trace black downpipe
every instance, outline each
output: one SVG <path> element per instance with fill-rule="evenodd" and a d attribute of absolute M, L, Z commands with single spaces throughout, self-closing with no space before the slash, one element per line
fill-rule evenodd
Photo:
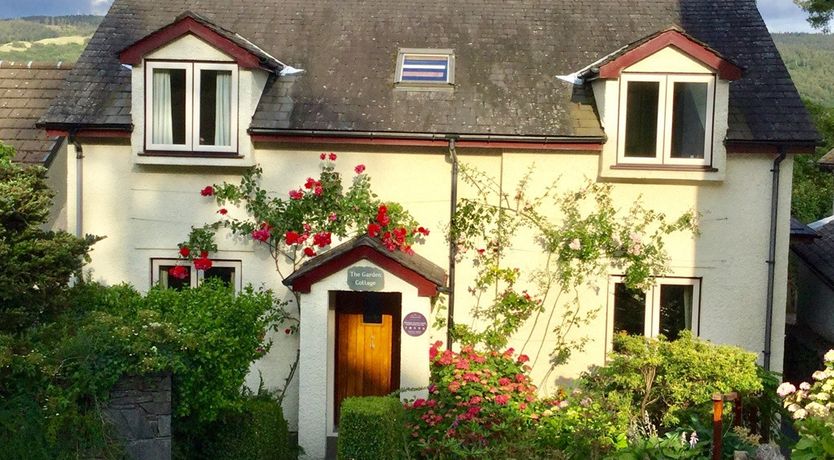
<path fill-rule="evenodd" d="M 449 271 L 448 294 L 447 325 L 447 349 L 451 349 L 453 342 L 454 315 L 455 299 L 455 274 L 457 243 L 454 239 L 450 238 L 449 245 Z M 450 226 L 457 210 L 457 195 L 458 175 L 459 165 L 455 147 L 455 138 L 449 138 L 449 153 L 451 165 Z"/>
<path fill-rule="evenodd" d="M 775 274 L 776 241 L 777 235 L 780 173 L 780 167 L 781 163 L 786 157 L 786 151 L 784 147 L 779 147 L 778 154 L 774 161 L 772 171 L 772 184 L 771 215 L 769 243 L 769 253 L 767 263 L 768 267 L 767 282 L 766 317 L 763 359 L 763 366 L 765 370 L 769 371 L 771 366 L 771 350 L 773 319 Z"/>

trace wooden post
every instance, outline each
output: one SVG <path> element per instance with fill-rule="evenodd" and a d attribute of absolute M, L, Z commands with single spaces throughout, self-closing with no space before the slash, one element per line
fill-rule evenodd
<path fill-rule="evenodd" d="M 722 456 L 722 439 L 723 429 L 722 425 L 723 413 L 723 402 L 724 398 L 722 394 L 718 393 L 712 395 L 713 407 L 713 438 L 712 453 L 711 460 L 721 460 Z"/>

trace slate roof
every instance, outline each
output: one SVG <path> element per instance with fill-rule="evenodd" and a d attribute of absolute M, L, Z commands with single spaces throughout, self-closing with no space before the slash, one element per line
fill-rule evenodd
<path fill-rule="evenodd" d="M 56 63 L 49 63 L 0 61 L 0 140 L 16 149 L 14 161 L 23 163 L 46 164 L 50 158 L 50 154 L 56 144 L 56 139 L 49 139 L 44 131 L 36 127 L 36 123 L 57 95 L 72 67 Z"/>
<path fill-rule="evenodd" d="M 816 231 L 812 228 L 804 224 L 795 217 L 790 217 L 790 235 L 791 241 L 806 241 L 820 237 L 819 236 Z"/>
<path fill-rule="evenodd" d="M 791 244 L 791 250 L 811 268 L 825 282 L 834 287 L 834 220 L 816 229 L 816 231 L 819 237 L 811 242 L 803 242 Z"/>
<path fill-rule="evenodd" d="M 108 127 L 130 126 L 129 70 L 118 64 L 117 52 L 169 23 L 185 11 L 193 11 L 224 29 L 234 31 L 285 63 L 308 71 L 302 77 L 271 78 L 251 124 L 254 130 L 307 130 L 591 137 L 603 136 L 590 91 L 554 78 L 578 70 L 624 46 L 675 25 L 747 70 L 741 80 L 731 83 L 729 140 L 815 143 L 818 136 L 758 12 L 755 0 L 415 0 L 407 2 L 384 0 L 206 0 L 116 0 L 79 61 L 66 89 L 43 120 L 56 126 L 67 123 Z M 456 60 L 454 91 L 404 92 L 393 87 L 398 48 L 453 48 Z"/>

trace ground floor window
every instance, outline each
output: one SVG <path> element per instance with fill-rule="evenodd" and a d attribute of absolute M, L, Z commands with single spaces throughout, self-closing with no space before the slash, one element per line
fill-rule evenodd
<path fill-rule="evenodd" d="M 197 286 L 207 279 L 219 279 L 234 288 L 237 293 L 242 287 L 242 277 L 241 262 L 232 260 L 212 260 L 212 267 L 206 270 L 197 270 L 191 262 L 175 259 L 151 259 L 151 281 L 153 286 L 158 283 L 163 287 L 178 290 Z M 179 269 L 184 276 L 173 276 L 172 271 L 178 266 L 182 266 L 185 270 Z"/>
<path fill-rule="evenodd" d="M 661 334 L 671 340 L 676 339 L 682 331 L 689 330 L 698 335 L 698 327 L 701 280 L 696 278 L 663 278 L 657 280 L 655 286 L 648 291 L 629 289 L 620 277 L 613 277 L 609 287 L 609 329 L 616 333 L 622 332 L 653 337 Z"/>

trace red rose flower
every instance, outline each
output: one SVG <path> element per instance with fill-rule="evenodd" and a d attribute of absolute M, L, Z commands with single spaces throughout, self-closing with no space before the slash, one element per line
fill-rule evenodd
<path fill-rule="evenodd" d="M 292 245 L 297 243 L 300 236 L 297 232 L 293 231 L 288 231 L 285 235 L 285 241 L 287 245 Z"/>
<path fill-rule="evenodd" d="M 365 170 L 365 165 L 363 164 L 358 164 L 354 169 L 355 173 L 358 174 L 362 174 Z"/>
<path fill-rule="evenodd" d="M 323 192 L 323 188 L 320 185 L 316 185 L 313 192 L 315 196 L 321 196 Z"/>
<path fill-rule="evenodd" d="M 303 191 L 301 190 L 291 190 L 290 189 L 289 194 L 290 199 L 295 200 L 299 200 L 303 198 Z"/>
<path fill-rule="evenodd" d="M 313 244 L 321 248 L 331 244 L 331 232 L 321 232 L 313 235 Z"/>
<path fill-rule="evenodd" d="M 430 232 L 429 231 L 429 230 L 421 226 L 417 228 L 416 232 L 426 236 L 428 236 Z"/>
<path fill-rule="evenodd" d="M 202 257 L 198 258 L 194 260 L 194 267 L 198 270 L 206 270 L 211 268 L 212 266 L 212 261 L 203 255 Z"/>
<path fill-rule="evenodd" d="M 207 186 L 201 190 L 200 193 L 203 196 L 210 196 L 214 195 L 214 190 L 212 186 Z"/>
<path fill-rule="evenodd" d="M 305 256 L 310 257 L 312 257 L 316 255 L 316 252 L 310 247 L 305 247 L 303 251 Z"/>
<path fill-rule="evenodd" d="M 187 278 L 189 274 L 189 270 L 185 267 L 180 265 L 178 265 L 169 269 L 168 273 L 171 276 L 178 279 L 183 279 Z"/>
<path fill-rule="evenodd" d="M 338 156 L 334 153 L 332 151 L 329 155 L 329 159 L 332 161 L 336 161 L 337 157 Z"/>
<path fill-rule="evenodd" d="M 325 153 L 321 153 L 320 156 L 320 160 L 324 160 L 326 159 L 326 155 Z"/>
<path fill-rule="evenodd" d="M 188 258 L 190 254 L 190 248 L 186 246 L 182 246 L 181 248 L 180 246 L 179 252 L 180 256 L 184 258 Z"/>
<path fill-rule="evenodd" d="M 271 234 L 270 232 L 271 228 L 267 223 L 262 223 L 261 228 L 253 231 L 251 235 L 253 239 L 258 241 L 265 242 L 270 238 Z"/>
<path fill-rule="evenodd" d="M 220 208 L 217 212 L 222 215 L 226 215 L 228 212 L 229 211 L 225 208 Z"/>
<path fill-rule="evenodd" d="M 370 223 L 367 228 L 367 232 L 370 237 L 377 237 L 381 230 L 381 226 L 375 223 Z"/>
<path fill-rule="evenodd" d="M 315 179 L 311 178 L 308 177 L 304 185 L 304 188 L 309 189 L 311 189 L 317 185 L 317 181 Z"/>
<path fill-rule="evenodd" d="M 529 357 L 526 355 L 523 354 L 519 356 L 517 360 L 520 363 L 524 363 L 529 361 Z"/>
<path fill-rule="evenodd" d="M 384 213 L 380 212 L 379 214 L 378 212 L 376 219 L 378 223 L 382 226 L 386 226 L 390 223 L 390 219 L 387 214 L 388 213 Z"/>

